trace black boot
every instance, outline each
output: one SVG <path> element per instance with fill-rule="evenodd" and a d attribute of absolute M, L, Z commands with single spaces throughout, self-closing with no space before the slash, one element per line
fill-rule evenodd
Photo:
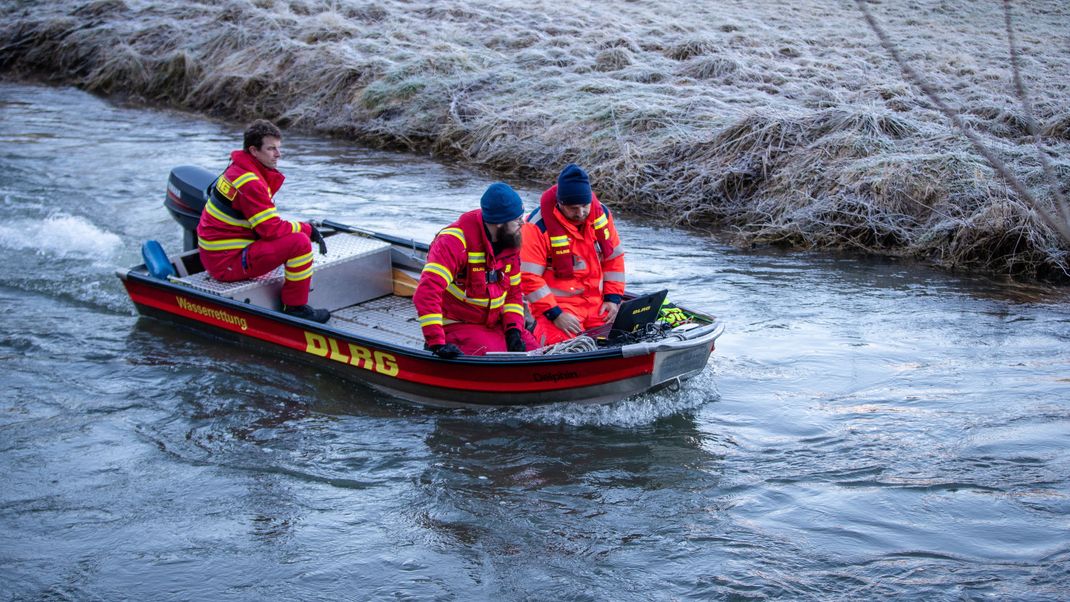
<path fill-rule="evenodd" d="M 305 304 L 300 306 L 283 306 L 284 313 L 295 317 L 320 323 L 326 323 L 330 318 L 330 312 L 325 309 L 319 309 L 313 308 L 309 305 Z"/>

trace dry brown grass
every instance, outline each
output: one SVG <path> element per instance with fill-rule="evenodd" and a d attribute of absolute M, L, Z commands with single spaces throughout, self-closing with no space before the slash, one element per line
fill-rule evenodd
<path fill-rule="evenodd" d="M 211 3 L 59 0 L 49 3 L 9 1 L 0 6 L 0 70 L 20 76 L 44 77 L 102 93 L 160 102 L 241 121 L 263 116 L 294 127 L 374 144 L 450 155 L 497 171 L 549 181 L 564 162 L 577 161 L 591 169 L 599 194 L 620 208 L 695 227 L 726 227 L 743 242 L 841 248 L 927 259 L 948 266 L 983 269 L 1031 277 L 1069 277 L 1070 245 L 1040 219 L 916 88 L 906 83 L 850 1 L 810 0 L 788 3 L 594 2 L 498 1 L 227 0 Z M 1039 203 L 1053 203 L 1021 104 L 1015 99 L 1001 5 L 996 0 L 917 0 L 868 4 L 912 63 L 926 75 L 963 121 L 1027 187 Z M 1022 80 L 1031 93 L 1042 146 L 1064 191 L 1070 181 L 1070 111 L 1066 105 L 1070 68 L 1070 6 L 1046 0 L 1015 7 Z"/>

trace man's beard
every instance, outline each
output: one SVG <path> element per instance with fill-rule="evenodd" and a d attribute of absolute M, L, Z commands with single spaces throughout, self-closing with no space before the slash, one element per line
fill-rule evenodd
<path fill-rule="evenodd" d="M 521 247 L 522 241 L 521 229 L 516 231 L 509 233 L 501 231 L 498 232 L 498 239 L 495 243 L 495 245 L 503 249 L 517 249 Z"/>

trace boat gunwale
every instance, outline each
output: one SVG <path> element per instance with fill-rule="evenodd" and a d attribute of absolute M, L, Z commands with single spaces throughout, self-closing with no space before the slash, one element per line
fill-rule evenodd
<path fill-rule="evenodd" d="M 418 359 L 433 358 L 440 361 L 463 364 L 467 363 L 476 365 L 497 364 L 512 366 L 532 364 L 539 365 L 593 361 L 618 358 L 624 358 L 623 347 L 606 348 L 590 351 L 553 355 L 486 355 L 482 356 L 466 355 L 450 359 L 438 358 L 428 351 L 399 345 L 385 340 L 365 337 L 351 331 L 289 316 L 280 312 L 149 276 L 144 263 L 132 268 L 117 270 L 117 275 L 124 280 L 131 279 L 151 287 L 172 291 L 222 305 L 237 311 L 247 312 L 265 318 L 353 342 L 395 352 Z"/>
<path fill-rule="evenodd" d="M 128 269 L 117 269 L 116 274 L 123 280 L 132 279 L 148 286 L 196 297 L 203 300 L 223 305 L 237 311 L 247 312 L 274 321 L 311 330 L 351 342 L 401 354 L 416 359 L 431 359 L 458 364 L 468 364 L 484 366 L 497 364 L 506 367 L 533 365 L 548 366 L 559 364 L 570 364 L 611 359 L 624 359 L 634 356 L 627 352 L 628 345 L 579 352 L 549 355 L 492 354 L 480 356 L 465 355 L 450 359 L 438 358 L 428 351 L 400 345 L 383 339 L 369 338 L 349 330 L 292 317 L 277 311 L 153 277 L 147 273 L 147 267 L 143 263 Z M 707 322 L 699 328 L 710 328 L 711 332 L 719 327 L 723 330 L 723 323 L 711 316 L 682 307 L 681 308 Z M 653 355 L 657 353 L 656 345 L 667 341 L 653 341 L 634 344 L 646 347 L 646 351 L 636 355 Z M 696 344 L 709 333 L 694 338 Z M 169 314 L 184 317 L 166 310 L 161 310 Z M 691 339 L 676 342 L 687 344 Z M 250 335 L 238 335 L 258 339 Z M 713 339 L 719 338 L 720 332 Z"/>

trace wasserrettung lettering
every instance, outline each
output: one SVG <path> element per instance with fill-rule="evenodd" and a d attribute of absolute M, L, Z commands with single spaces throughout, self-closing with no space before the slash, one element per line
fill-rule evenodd
<path fill-rule="evenodd" d="M 239 326 L 242 331 L 249 329 L 245 318 L 231 314 L 225 311 L 209 308 L 199 304 L 191 302 L 185 298 L 180 296 L 176 296 L 177 304 L 183 309 L 187 311 L 212 318 L 220 321 L 226 323 Z"/>

